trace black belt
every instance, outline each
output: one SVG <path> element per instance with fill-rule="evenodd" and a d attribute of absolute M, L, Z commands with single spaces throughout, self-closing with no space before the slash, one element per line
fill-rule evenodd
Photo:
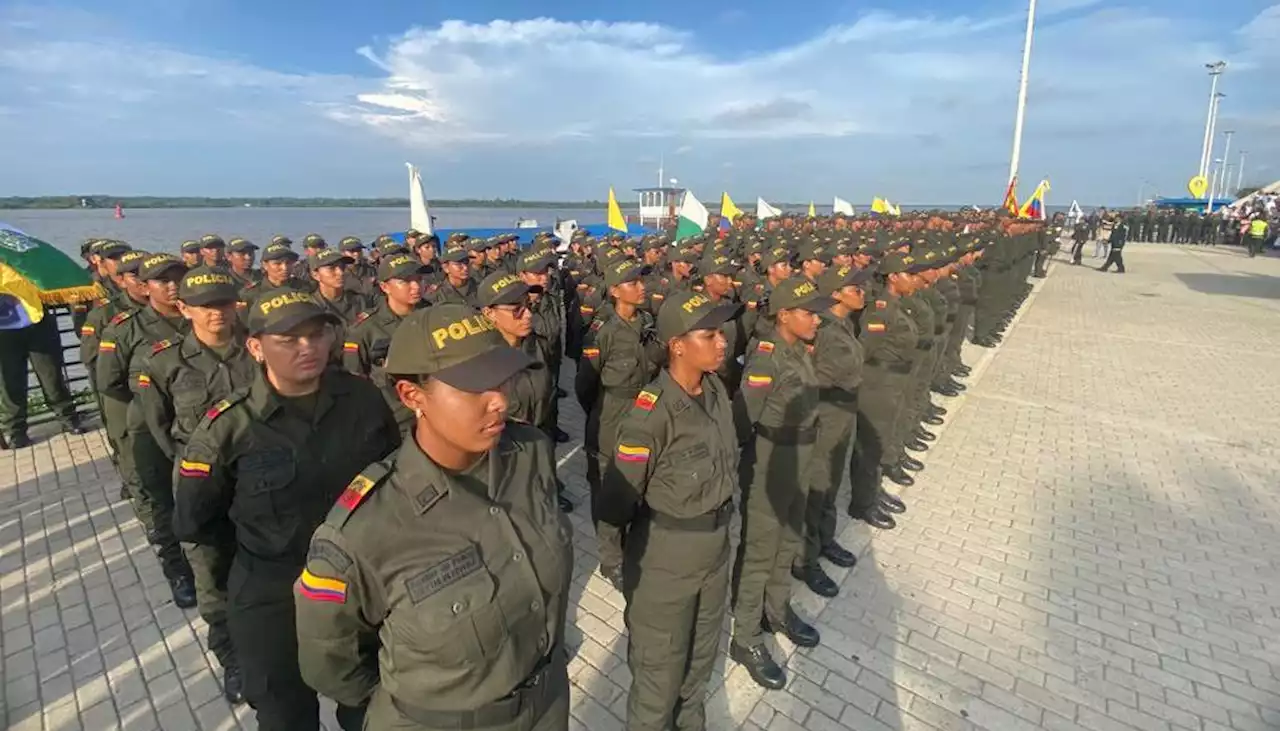
<path fill-rule="evenodd" d="M 828 387 L 819 389 L 819 394 L 820 400 L 826 403 L 838 405 L 849 404 L 856 404 L 857 400 L 857 391 L 839 387 Z"/>
<path fill-rule="evenodd" d="M 563 689 L 555 677 L 549 677 L 558 666 L 562 667 L 563 661 L 551 659 L 554 654 L 560 652 L 559 648 L 539 661 L 539 668 L 521 683 L 507 696 L 482 707 L 465 711 L 445 711 L 420 708 L 394 697 L 390 700 L 399 712 L 408 719 L 424 726 L 433 728 L 468 729 L 484 728 L 506 724 L 531 708 L 534 718 L 541 716 L 552 704 Z"/>
<path fill-rule="evenodd" d="M 767 440 L 780 445 L 800 445 L 813 443 L 816 439 L 816 427 L 772 427 L 756 424 L 755 432 Z"/>
<path fill-rule="evenodd" d="M 700 532 L 711 532 L 728 525 L 735 511 L 732 499 L 726 501 L 716 508 L 704 514 L 688 518 L 674 516 L 650 509 L 649 514 L 653 523 L 667 529 Z"/>

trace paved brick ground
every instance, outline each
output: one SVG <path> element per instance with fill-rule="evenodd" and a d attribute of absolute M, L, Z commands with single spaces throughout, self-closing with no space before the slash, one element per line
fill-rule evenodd
<path fill-rule="evenodd" d="M 797 603 L 823 630 L 823 645 L 800 653 L 782 642 L 792 679 L 785 690 L 765 694 L 731 663 L 718 667 L 709 707 L 714 728 L 755 730 L 1004 729 L 1206 731 L 1280 729 L 1280 534 L 1279 395 L 1273 382 L 1280 369 L 1280 263 L 1211 250 L 1132 246 L 1129 275 L 1117 276 L 1059 264 L 1038 291 L 999 350 L 966 352 L 977 370 L 966 396 L 945 403 L 952 412 L 917 484 L 905 495 L 911 507 L 898 530 L 874 535 L 860 525 L 844 525 L 843 539 L 862 556 L 855 570 L 832 572 L 842 583 L 842 596 L 827 602 L 797 588 Z M 175 609 L 140 528 L 118 493 L 100 432 L 77 438 L 54 437 L 26 450 L 0 454 L 0 613 L 3 701 L 0 727 L 19 729 L 231 729 L 252 727 L 251 713 L 222 702 L 198 616 Z M 574 729 L 621 729 L 627 685 L 621 599 L 599 579 L 583 510 L 578 512 L 577 577 L 571 627 Z M 579 502 L 585 490 L 581 455 L 568 446 L 561 450 L 564 475 Z M 567 401 L 566 428 L 580 430 L 581 414 Z"/>

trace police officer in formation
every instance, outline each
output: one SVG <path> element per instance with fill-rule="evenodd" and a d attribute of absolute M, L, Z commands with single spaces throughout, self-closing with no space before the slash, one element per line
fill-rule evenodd
<path fill-rule="evenodd" d="M 307 292 L 283 291 L 257 298 L 249 311 L 247 349 L 258 366 L 252 382 L 212 406 L 192 433 L 178 464 L 173 527 L 181 540 L 207 546 L 225 545 L 230 528 L 236 544 L 227 582 L 228 625 L 243 676 L 243 696 L 257 712 L 258 727 L 266 731 L 313 731 L 319 728 L 319 705 L 315 691 L 303 681 L 292 587 L 307 565 L 310 539 L 335 504 L 351 501 L 342 491 L 362 470 L 400 445 L 400 431 L 382 396 L 369 382 L 328 365 L 339 319 Z M 339 705 L 339 724 L 347 731 L 361 728 L 363 709 Z"/>
<path fill-rule="evenodd" d="M 145 296 L 147 304 L 131 310 L 122 310 L 112 317 L 98 340 L 98 353 L 94 366 L 94 384 L 102 399 L 104 424 L 116 450 L 117 467 L 137 515 L 146 530 L 148 542 L 157 548 L 161 566 L 177 606 L 189 609 L 197 604 L 191 569 L 173 532 L 173 504 L 172 462 L 148 429 L 138 392 L 150 386 L 145 367 L 150 357 L 175 341 L 183 340 L 190 328 L 177 306 L 178 282 L 187 269 L 180 259 L 171 255 L 129 251 L 118 264 L 124 284 L 140 299 Z"/>
<path fill-rule="evenodd" d="M 228 271 L 219 268 L 199 267 L 186 271 L 178 287 L 178 310 L 190 324 L 190 331 L 181 339 L 159 342 L 138 376 L 140 405 L 152 437 L 171 464 L 176 467 L 189 440 L 210 407 L 250 384 L 257 369 L 245 346 L 245 336 L 237 321 L 236 307 L 238 292 L 236 280 Z M 227 582 L 235 546 L 228 524 L 217 543 L 183 545 L 184 552 L 192 570 L 197 607 L 208 628 L 207 644 L 224 669 L 224 695 L 233 703 L 243 702 L 243 687 L 239 664 L 227 625 Z"/>
<path fill-rule="evenodd" d="M 561 356 L 579 359 L 574 390 L 588 418 L 584 437 L 601 573 L 624 592 L 633 687 L 627 710 L 630 728 L 705 728 L 703 701 L 724 613 L 734 615 L 731 655 L 766 689 L 786 684 L 764 636 L 779 632 L 804 648 L 820 643 L 819 633 L 791 607 L 792 578 L 825 597 L 839 592 L 824 566 L 851 567 L 857 558 L 836 541 L 836 497 L 847 470 L 851 487 L 848 515 L 884 530 L 907 508 L 884 484 L 910 485 L 946 411 L 930 395 L 958 396 L 968 371 L 959 354 L 971 325 L 975 343 L 993 348 L 1024 296 L 1041 247 L 1038 224 L 962 214 L 885 220 L 781 218 L 758 230 L 743 226 L 672 242 L 664 232 L 637 242 L 574 235 L 562 262 L 545 236 L 520 252 L 511 237 L 475 242 L 455 233 L 437 258 L 435 237 L 416 235 L 405 246 L 379 238 L 375 290 L 353 255 L 360 240 L 348 237 L 335 252 L 312 234 L 304 263 L 281 236 L 264 250 L 262 279 L 214 244 L 214 266 L 188 268 L 177 258 L 133 252 L 119 242 L 95 242 L 86 251 L 110 297 L 84 314 L 83 339 L 95 348 L 94 378 L 121 473 L 183 607 L 199 602 L 233 702 L 242 696 L 257 709 L 261 728 L 317 728 L 315 690 L 337 699 L 342 727 L 357 728 L 367 706 L 369 728 L 566 728 L 563 622 L 573 553 L 551 447 L 563 435 L 555 421 Z M 742 522 L 736 561 L 727 554 L 736 483 Z M 168 535 L 154 514 L 164 492 L 174 513 Z M 237 239 L 227 250 L 252 260 L 252 245 Z"/>
<path fill-rule="evenodd" d="M 380 258 L 377 279 L 382 298 L 374 308 L 358 315 L 347 329 L 342 348 L 342 366 L 350 373 L 370 380 L 382 393 L 402 430 L 412 424 L 412 415 L 395 396 L 393 384 L 387 377 L 384 366 L 393 334 L 406 317 L 422 306 L 425 287 L 423 279 L 426 269 L 419 260 L 402 250 Z"/>
<path fill-rule="evenodd" d="M 719 649 L 719 641 L 728 603 L 730 556 L 730 520 L 733 514 L 739 455 L 730 396 L 724 383 L 715 375 L 730 352 L 721 328 L 738 315 L 741 305 L 716 301 L 702 293 L 684 289 L 664 301 L 657 318 L 657 339 L 667 348 L 666 367 L 636 395 L 619 428 L 613 458 L 605 474 L 598 503 L 598 518 L 626 534 L 622 571 L 629 642 L 627 655 L 633 681 L 626 708 L 629 730 L 701 729 L 706 727 L 704 704 L 706 689 Z"/>
<path fill-rule="evenodd" d="M 526 353 L 510 346 L 488 318 L 465 305 L 443 304 L 412 314 L 394 335 L 386 365 L 394 376 L 396 393 L 416 419 L 401 449 L 360 469 L 314 533 L 296 588 L 298 662 L 307 684 L 347 707 L 369 706 L 365 728 L 427 731 L 477 728 L 518 731 L 562 731 L 568 727 L 569 699 L 564 633 L 573 561 L 572 529 L 557 505 L 553 443 L 535 427 L 507 420 L 509 403 L 503 387 L 523 370 L 536 365 Z"/>
<path fill-rule="evenodd" d="M 604 271 L 604 283 L 610 301 L 596 312 L 583 341 L 582 355 L 575 381 L 576 397 L 587 415 L 584 439 L 593 523 L 599 537 L 600 573 L 620 588 L 622 580 L 622 536 L 616 527 L 599 520 L 599 499 L 602 478 L 614 458 L 618 428 L 643 387 L 656 375 L 665 355 L 656 335 L 654 317 L 642 308 L 645 302 L 644 267 L 631 259 L 619 258 Z"/>

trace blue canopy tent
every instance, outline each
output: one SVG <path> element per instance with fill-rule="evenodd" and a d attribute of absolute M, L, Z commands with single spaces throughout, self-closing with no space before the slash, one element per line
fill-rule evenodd
<path fill-rule="evenodd" d="M 1173 198 L 1162 197 L 1154 200 L 1154 205 L 1158 208 L 1174 208 L 1188 210 L 1204 210 L 1209 203 L 1208 198 L 1193 198 L 1189 197 Z M 1215 197 L 1213 203 L 1214 210 L 1230 205 L 1236 199 L 1223 197 L 1221 198 Z"/>

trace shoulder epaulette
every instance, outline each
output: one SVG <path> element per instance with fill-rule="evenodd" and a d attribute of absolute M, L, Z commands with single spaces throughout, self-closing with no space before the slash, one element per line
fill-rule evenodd
<path fill-rule="evenodd" d="M 353 324 L 356 325 L 360 324 L 367 320 L 373 314 L 373 310 L 362 312 L 356 317 Z"/>
<path fill-rule="evenodd" d="M 368 494 L 390 474 L 390 470 L 384 462 L 375 462 L 367 467 L 350 482 L 339 496 L 330 510 L 325 520 L 326 524 L 339 529 L 343 527 L 350 517 L 366 498 Z M 438 489 L 429 486 L 427 491 L 414 498 L 424 510 L 434 504 L 443 494 Z"/>
<path fill-rule="evenodd" d="M 168 339 L 164 339 L 154 344 L 152 350 L 152 355 L 157 354 L 173 346 L 175 342 Z"/>
<path fill-rule="evenodd" d="M 765 340 L 760 340 L 756 349 L 759 353 L 771 354 L 774 350 L 775 346 L 773 342 Z"/>
<path fill-rule="evenodd" d="M 135 311 L 131 310 L 123 310 L 114 316 L 113 316 L 109 322 L 112 325 L 117 325 L 126 321 L 132 317 Z"/>
<path fill-rule="evenodd" d="M 205 420 L 212 421 L 216 419 L 228 410 L 232 406 L 242 400 L 247 396 L 247 390 L 243 390 L 232 394 L 225 398 L 214 403 L 205 413 Z"/>
<path fill-rule="evenodd" d="M 590 331 L 599 331 L 604 323 L 603 319 L 595 318 L 591 323 L 589 327 Z"/>

